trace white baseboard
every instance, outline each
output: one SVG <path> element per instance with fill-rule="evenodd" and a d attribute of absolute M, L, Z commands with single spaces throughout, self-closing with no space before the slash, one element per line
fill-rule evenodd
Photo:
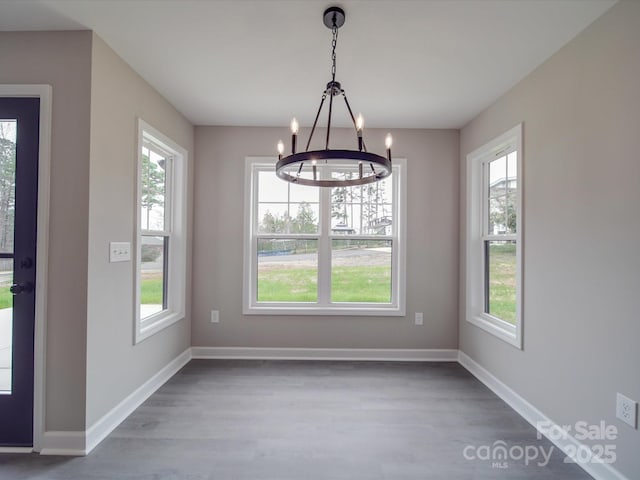
<path fill-rule="evenodd" d="M 86 444 L 84 431 L 45 431 L 42 438 L 40 453 L 42 455 L 85 456 L 86 452 L 85 446 Z"/>
<path fill-rule="evenodd" d="M 611 464 L 603 463 L 595 454 L 591 453 L 591 449 L 552 421 L 545 415 L 466 354 L 460 351 L 458 359 L 459 363 L 497 395 L 542 434 L 555 444 L 560 450 L 566 454 L 570 452 L 581 452 L 589 454 L 587 462 L 576 463 L 596 480 L 630 480 L 614 468 Z M 546 434 L 550 431 L 563 432 L 563 435 L 555 435 L 551 437 Z M 550 427 L 545 430 L 537 428 L 542 424 Z"/>
<path fill-rule="evenodd" d="M 110 433 L 137 408 L 174 375 L 185 365 L 191 360 L 191 349 L 188 348 L 123 400 L 105 415 L 88 428 L 86 432 L 86 445 L 84 454 L 88 454 L 92 450 Z"/>
<path fill-rule="evenodd" d="M 358 349 L 336 348 L 270 348 L 248 347 L 192 347 L 192 359 L 228 359 L 291 360 L 328 360 L 391 361 L 458 361 L 458 350 L 454 349 Z"/>
<path fill-rule="evenodd" d="M 191 347 L 177 357 L 99 420 L 86 431 L 68 432 L 48 431 L 43 434 L 41 455 L 64 455 L 81 456 L 87 454 L 141 404 L 192 359 L 248 359 L 271 360 L 337 360 L 384 361 L 457 361 L 534 427 L 538 428 L 539 424 L 549 425 L 549 431 L 561 432 L 562 428 L 466 354 L 454 349 L 344 349 L 322 348 L 264 348 L 242 347 Z M 588 462 L 576 463 L 596 480 L 630 480 L 610 464 L 603 463 L 593 454 Z M 540 433 L 546 436 L 563 452 L 591 452 L 590 448 L 569 434 L 549 437 L 547 431 L 538 429 Z M 19 449 L 21 453 L 28 453 L 33 449 Z M 19 453 L 17 449 L 7 449 L 12 452 Z M 5 453 L 4 448 L 0 453 Z"/>
<path fill-rule="evenodd" d="M 21 453 L 32 453 L 33 451 L 33 447 L 0 447 L 0 453 L 4 454 Z"/>
<path fill-rule="evenodd" d="M 85 431 L 47 431 L 43 434 L 40 454 L 49 455 L 83 456 L 88 454 L 94 448 L 128 416 L 161 386 L 180 370 L 191 358 L 191 349 L 188 348 L 122 401 Z"/>

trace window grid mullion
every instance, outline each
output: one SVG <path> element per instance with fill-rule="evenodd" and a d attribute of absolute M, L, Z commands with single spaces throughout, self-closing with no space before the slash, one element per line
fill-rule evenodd
<path fill-rule="evenodd" d="M 489 165 L 490 161 L 483 161 L 482 164 L 482 190 L 481 188 L 482 196 L 480 200 L 482 207 L 481 218 L 480 220 L 482 225 L 481 232 L 483 238 L 489 235 Z"/>
<path fill-rule="evenodd" d="M 319 208 L 320 222 L 319 228 L 320 232 L 318 243 L 318 306 L 325 306 L 330 304 L 331 290 L 331 242 L 329 237 L 330 227 L 330 215 L 327 213 L 330 212 L 331 189 L 325 188 L 320 188 L 320 206 Z"/>
<path fill-rule="evenodd" d="M 158 155 L 162 157 L 170 157 L 171 153 L 163 149 L 150 140 L 146 138 L 143 142 L 143 148 L 146 148 L 148 151 L 153 152 Z"/>
<path fill-rule="evenodd" d="M 483 235 L 482 237 L 483 241 L 516 241 L 517 239 L 517 235 L 515 234 L 498 234 L 494 235 Z"/>
<path fill-rule="evenodd" d="M 391 235 L 360 235 L 352 234 L 346 235 L 336 234 L 334 235 L 329 235 L 329 240 L 393 240 L 395 236 Z"/>
<path fill-rule="evenodd" d="M 149 230 L 141 229 L 141 235 L 146 236 L 167 236 L 171 234 L 171 230 Z"/>
<path fill-rule="evenodd" d="M 299 239 L 306 240 L 315 239 L 319 239 L 320 235 L 318 233 L 300 234 L 275 233 L 256 233 L 254 238 L 267 238 L 280 239 L 278 238 L 285 239 Z"/>
<path fill-rule="evenodd" d="M 172 225 L 173 219 L 172 204 L 173 202 L 171 193 L 173 190 L 173 158 L 169 155 L 165 155 L 165 180 L 164 203 L 164 231 L 170 232 L 173 230 Z"/>

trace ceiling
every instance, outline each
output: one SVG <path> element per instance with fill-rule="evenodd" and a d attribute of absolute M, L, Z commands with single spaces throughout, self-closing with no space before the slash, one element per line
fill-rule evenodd
<path fill-rule="evenodd" d="M 295 115 L 303 126 L 311 124 L 330 73 L 331 32 L 321 22 L 325 7 L 335 4 L 346 9 L 346 22 L 339 32 L 337 51 L 337 80 L 341 82 L 355 113 L 362 112 L 368 127 L 405 128 L 460 128 L 612 6 L 616 0 L 346 0 L 334 3 L 329 0 L 0 0 L 0 30 L 49 30 L 92 29 L 195 125 L 283 126 Z M 346 125 L 346 114 L 340 106 L 338 123 Z"/>

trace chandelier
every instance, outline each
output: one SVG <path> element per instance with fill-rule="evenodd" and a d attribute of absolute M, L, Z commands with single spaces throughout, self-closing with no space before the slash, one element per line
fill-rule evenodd
<path fill-rule="evenodd" d="M 336 79 L 336 50 L 338 30 L 345 22 L 345 11 L 336 6 L 325 9 L 323 16 L 323 24 L 331 29 L 333 34 L 331 56 L 332 60 L 331 81 L 327 83 L 304 151 L 296 152 L 299 125 L 295 118 L 291 122 L 292 137 L 291 142 L 291 154 L 284 156 L 284 144 L 281 139 L 277 144 L 278 158 L 276 173 L 279 178 L 292 183 L 301 185 L 327 187 L 341 187 L 368 184 L 382 180 L 391 174 L 391 152 L 392 138 L 390 134 L 385 137 L 386 157 L 368 152 L 363 137 L 364 121 L 362 115 L 355 118 L 344 90 Z M 329 149 L 333 108 L 333 97 L 343 96 L 346 108 L 355 128 L 358 150 L 341 149 Z M 325 146 L 324 150 L 309 150 L 323 106 L 328 96 L 329 100 Z"/>

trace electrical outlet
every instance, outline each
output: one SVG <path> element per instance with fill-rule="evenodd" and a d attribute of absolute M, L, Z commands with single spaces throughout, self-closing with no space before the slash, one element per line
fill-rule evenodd
<path fill-rule="evenodd" d="M 421 312 L 416 312 L 415 315 L 415 325 L 423 325 L 423 313 Z"/>
<path fill-rule="evenodd" d="M 218 323 L 220 322 L 219 317 L 219 311 L 215 310 L 212 310 L 211 313 L 211 323 Z"/>
<path fill-rule="evenodd" d="M 637 402 L 632 400 L 625 396 L 617 392 L 616 403 L 616 415 L 619 419 L 633 427 L 635 430 L 637 423 Z"/>

